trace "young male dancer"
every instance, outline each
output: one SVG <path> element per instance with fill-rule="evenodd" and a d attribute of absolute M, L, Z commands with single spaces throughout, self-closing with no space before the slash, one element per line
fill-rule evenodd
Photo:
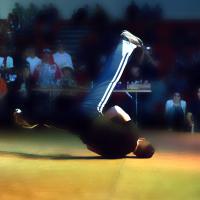
<path fill-rule="evenodd" d="M 94 84 L 94 86 L 84 100 L 80 105 L 74 105 L 73 108 L 63 113 L 58 113 L 58 121 L 54 121 L 54 126 L 64 126 L 68 129 L 78 134 L 84 143 L 87 145 L 88 149 L 104 157 L 111 158 L 120 158 L 125 156 L 132 151 L 137 157 L 150 158 L 154 153 L 154 147 L 145 139 L 139 137 L 138 132 L 134 127 L 134 125 L 130 117 L 123 109 L 116 105 L 106 110 L 105 106 L 118 81 L 119 81 L 131 55 L 137 49 L 143 50 L 143 44 L 141 40 L 127 31 L 123 31 L 118 44 L 114 51 L 109 57 L 100 76 Z"/>

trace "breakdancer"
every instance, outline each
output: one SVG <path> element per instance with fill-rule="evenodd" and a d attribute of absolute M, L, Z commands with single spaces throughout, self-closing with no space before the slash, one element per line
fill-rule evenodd
<path fill-rule="evenodd" d="M 100 76 L 94 84 L 94 86 L 80 105 L 74 105 L 73 108 L 67 111 L 69 112 L 59 113 L 58 121 L 54 120 L 53 125 L 60 128 L 64 123 L 65 128 L 78 134 L 83 142 L 86 144 L 88 149 L 106 158 L 121 158 L 132 152 L 138 157 L 145 158 L 150 158 L 154 153 L 154 147 L 144 138 L 140 138 L 138 132 L 133 123 L 130 117 L 123 109 L 116 105 L 108 109 L 105 108 L 105 106 L 118 81 L 119 81 L 131 55 L 137 49 L 143 50 L 143 44 L 141 40 L 127 31 L 123 31 L 118 44 L 111 55 L 109 57 Z"/>

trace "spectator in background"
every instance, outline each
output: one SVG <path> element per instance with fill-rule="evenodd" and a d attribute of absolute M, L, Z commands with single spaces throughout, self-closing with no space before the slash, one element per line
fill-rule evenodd
<path fill-rule="evenodd" d="M 127 81 L 136 83 L 139 82 L 143 80 L 142 71 L 141 73 L 141 68 L 138 66 L 132 66 L 129 71 L 127 78 Z"/>
<path fill-rule="evenodd" d="M 145 80 L 149 80 L 150 82 L 153 81 L 158 80 L 158 69 L 159 63 L 158 59 L 154 54 L 152 47 L 148 46 L 145 49 L 144 53 L 144 57 L 143 62 L 141 65 L 142 73 L 143 71 L 143 76 Z"/>
<path fill-rule="evenodd" d="M 40 65 L 36 68 L 34 72 L 34 76 L 37 82 L 37 85 L 42 88 L 47 87 L 45 88 L 51 87 L 55 87 L 59 86 L 59 84 L 61 77 L 62 74 L 60 69 L 59 68 L 54 62 L 52 57 L 51 50 L 49 49 L 44 49 L 43 52 L 42 61 Z"/>
<path fill-rule="evenodd" d="M 13 83 L 13 85 L 9 90 L 9 96 L 8 100 L 9 104 L 9 109 L 8 107 L 9 113 L 10 113 L 14 114 L 10 116 L 15 116 L 18 123 L 18 124 L 22 124 L 23 128 L 33 128 L 38 125 L 32 124 L 23 120 L 23 118 L 18 118 L 15 112 L 20 113 L 22 108 L 24 115 L 32 117 L 35 107 L 33 107 L 35 100 L 31 90 L 33 85 L 32 78 L 30 72 L 30 67 L 28 62 L 24 62 L 19 70 L 18 69 L 18 74 L 16 79 Z M 8 119 L 12 121 L 14 119 Z"/>
<path fill-rule="evenodd" d="M 5 115 L 7 114 L 6 111 L 6 104 L 5 97 L 7 94 L 8 90 L 6 80 L 5 82 L 4 78 L 1 77 L 1 72 L 0 74 L 0 124 L 4 122 L 6 119 Z"/>
<path fill-rule="evenodd" d="M 15 89 L 18 95 L 19 96 L 25 98 L 27 97 L 29 92 L 30 92 L 31 88 L 31 80 L 29 64 L 27 63 L 25 63 L 25 67 L 24 65 L 20 72 L 15 82 Z"/>
<path fill-rule="evenodd" d="M 59 43 L 57 46 L 57 50 L 53 55 L 54 62 L 58 65 L 60 69 L 62 69 L 66 67 L 68 67 L 72 69 L 74 69 L 71 56 L 64 50 L 64 47 L 62 43 Z"/>
<path fill-rule="evenodd" d="M 0 100 L 2 100 L 5 96 L 6 95 L 8 90 L 6 80 L 5 82 L 4 78 L 1 77 L 1 72 L 0 75 Z"/>
<path fill-rule="evenodd" d="M 64 88 L 71 87 L 75 87 L 77 85 L 73 75 L 73 71 L 72 68 L 68 67 L 64 67 L 62 71 L 63 71 L 61 81 L 61 87 Z"/>
<path fill-rule="evenodd" d="M 186 105 L 186 101 L 182 100 L 181 97 L 180 93 L 176 92 L 173 94 L 173 98 L 169 100 L 167 100 L 165 107 L 165 114 L 167 122 L 168 127 L 169 129 L 178 130 L 183 130 L 185 127 L 185 123 Z"/>
<path fill-rule="evenodd" d="M 21 67 L 18 71 L 16 79 L 9 83 L 9 89 L 7 102 L 8 102 L 9 109 L 11 113 L 13 112 L 15 108 L 24 108 L 22 109 L 26 111 L 26 106 L 29 96 L 31 88 L 31 80 L 29 66 L 27 62 L 23 62 L 25 63 L 22 63 Z"/>
<path fill-rule="evenodd" d="M 200 86 L 197 90 L 196 95 L 195 93 L 195 98 L 193 99 L 192 100 L 189 105 L 187 116 L 188 124 L 189 122 L 189 126 L 193 132 L 193 128 L 194 126 L 194 131 L 198 131 L 199 133 L 200 129 Z"/>
<path fill-rule="evenodd" d="M 10 13 L 8 16 L 8 21 L 10 30 L 15 33 L 15 32 L 20 30 L 21 27 L 20 22 L 18 15 L 14 13 Z"/>
<path fill-rule="evenodd" d="M 124 74 L 121 80 L 123 81 L 121 82 L 134 81 L 132 82 L 142 81 L 143 79 L 143 74 L 140 66 L 141 66 L 144 56 L 143 50 L 142 52 L 140 49 L 136 49 L 135 52 L 135 54 L 131 56 L 128 62 L 127 69 Z"/>
<path fill-rule="evenodd" d="M 0 61 L 0 69 L 2 73 L 1 76 L 6 80 L 10 78 L 8 78 L 10 73 L 11 73 L 14 66 L 13 62 L 13 58 L 9 55 L 8 54 L 8 53 L 5 47 L 3 47 L 1 48 Z"/>
<path fill-rule="evenodd" d="M 24 63 L 23 63 L 22 67 L 19 71 L 18 75 L 15 81 L 14 81 L 12 89 L 11 88 L 9 92 L 10 94 L 10 99 L 12 110 L 11 108 L 12 112 L 15 108 L 20 108 L 24 110 L 24 112 L 28 112 L 26 111 L 29 110 L 29 100 L 31 101 L 30 97 L 32 82 L 31 82 L 32 80 L 30 74 L 29 64 L 26 62 Z"/>
<path fill-rule="evenodd" d="M 35 69 L 41 64 L 41 60 L 40 58 L 36 56 L 36 53 L 34 48 L 29 48 L 27 52 L 28 56 L 27 54 L 26 60 L 29 64 L 30 68 L 30 72 L 32 76 L 33 74 Z"/>
<path fill-rule="evenodd" d="M 38 122 L 42 124 L 44 121 L 49 119 L 50 113 L 54 106 L 54 98 L 58 96 L 58 92 L 52 89 L 59 87 L 60 87 L 60 82 L 62 74 L 62 73 L 58 66 L 54 63 L 50 48 L 49 50 L 47 47 L 46 49 L 43 49 L 42 59 L 41 63 L 34 71 L 33 76 L 34 80 L 36 83 L 36 87 L 31 94 L 32 101 L 31 104 L 31 108 L 29 112 L 29 117 L 30 115 L 34 122 L 36 118 Z"/>
<path fill-rule="evenodd" d="M 141 50 L 136 48 L 135 55 L 130 58 L 128 62 L 128 69 L 126 74 L 125 74 L 127 81 L 139 82 L 144 83 L 152 82 L 153 81 L 158 80 L 158 61 L 155 60 L 152 54 L 152 50 L 151 47 L 146 47 L 144 51 L 141 52 Z"/>

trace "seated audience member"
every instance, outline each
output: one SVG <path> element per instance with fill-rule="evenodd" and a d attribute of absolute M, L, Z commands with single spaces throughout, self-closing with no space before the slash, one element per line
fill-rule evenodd
<path fill-rule="evenodd" d="M 156 58 L 155 54 L 154 56 L 154 52 L 152 48 L 152 47 L 148 46 L 150 47 L 146 47 L 145 50 L 143 64 L 142 62 L 141 67 L 143 74 L 143 76 L 145 80 L 154 81 L 158 79 L 158 69 L 159 63 L 158 58 Z"/>
<path fill-rule="evenodd" d="M 194 131 L 200 132 L 198 131 L 200 131 L 200 86 L 197 90 L 197 92 L 194 99 L 191 102 L 189 106 L 188 112 L 187 115 L 187 119 L 190 127 L 192 130 L 194 126 Z"/>
<path fill-rule="evenodd" d="M 34 105 L 35 101 L 34 95 L 32 94 L 32 90 L 31 90 L 34 85 L 34 84 L 32 81 L 31 73 L 30 72 L 30 68 L 28 63 L 24 63 L 24 64 L 18 75 L 16 81 L 15 79 L 14 91 L 11 97 L 14 97 L 15 104 L 13 105 L 12 106 L 11 112 L 16 111 L 12 114 L 15 115 L 17 111 L 17 113 L 20 113 L 22 111 L 19 109 L 22 109 L 24 114 L 27 116 L 34 117 L 32 116 L 33 110 L 36 108 L 32 105 Z M 23 124 L 21 125 L 25 128 L 33 128 L 38 125 L 36 124 L 32 124 L 31 122 L 27 122 L 20 118 L 16 118 L 19 124 Z"/>
<path fill-rule="evenodd" d="M 71 68 L 67 67 L 65 67 L 65 69 L 64 67 L 62 71 L 61 86 L 62 88 L 73 87 L 75 87 L 77 85 L 73 75 L 73 70 Z"/>
<path fill-rule="evenodd" d="M 57 46 L 57 50 L 53 55 L 54 62 L 58 65 L 60 69 L 62 69 L 66 67 L 68 67 L 72 69 L 74 69 L 71 56 L 64 50 L 64 48 L 63 44 L 59 43 Z"/>
<path fill-rule="evenodd" d="M 16 80 L 15 83 L 15 89 L 19 96 L 26 97 L 27 97 L 29 92 L 30 92 L 31 83 L 31 79 L 30 72 L 29 64 L 27 63 L 21 70 L 19 75 L 18 75 Z"/>
<path fill-rule="evenodd" d="M 135 82 L 142 81 L 143 79 L 143 73 L 140 66 L 141 66 L 141 65 L 143 58 L 143 52 L 141 52 L 138 50 L 136 50 L 136 54 L 133 56 L 131 56 L 128 62 L 128 64 L 127 69 L 122 77 L 122 82 L 126 82 L 128 81 Z M 141 58 L 142 56 L 142 60 Z"/>
<path fill-rule="evenodd" d="M 40 65 L 36 68 L 34 72 L 34 76 L 37 82 L 37 85 L 42 88 L 47 87 L 57 87 L 59 84 L 61 77 L 61 71 L 58 66 L 54 63 L 51 53 L 51 50 L 49 49 L 44 49 L 43 52 L 42 61 Z"/>
<path fill-rule="evenodd" d="M 1 72 L 0 74 L 0 100 L 4 98 L 7 93 L 8 90 L 6 80 L 5 82 L 4 78 L 1 77 Z"/>
<path fill-rule="evenodd" d="M 8 90 L 6 80 L 5 82 L 4 78 L 1 77 L 1 72 L 0 75 L 0 124 L 5 121 L 6 108 L 6 104 L 5 97 L 7 94 Z"/>
<path fill-rule="evenodd" d="M 185 121 L 186 105 L 186 101 L 182 100 L 181 97 L 180 93 L 176 92 L 175 92 L 172 99 L 168 100 L 167 101 L 165 107 L 165 112 L 168 128 L 178 130 L 183 130 L 185 125 Z"/>
<path fill-rule="evenodd" d="M 35 72 L 34 71 L 37 67 L 37 66 L 41 64 L 41 60 L 40 58 L 36 56 L 36 53 L 34 48 L 29 48 L 27 54 L 28 52 L 28 56 L 26 57 L 26 61 L 28 62 L 30 67 L 30 71 L 31 75 Z"/>
<path fill-rule="evenodd" d="M 13 58 L 10 56 L 8 54 L 5 47 L 4 46 L 1 50 L 0 61 L 0 69 L 2 73 L 2 77 L 4 77 L 7 81 L 9 73 L 11 73 L 12 69 L 14 66 L 13 62 Z"/>
<path fill-rule="evenodd" d="M 136 83 L 142 81 L 143 77 L 142 76 L 141 68 L 138 66 L 133 66 L 130 70 L 130 74 L 131 78 L 130 76 L 129 81 L 132 81 Z"/>
<path fill-rule="evenodd" d="M 50 116 L 49 113 L 53 107 L 53 102 L 54 98 L 58 95 L 58 92 L 54 89 L 58 87 L 60 87 L 60 82 L 62 73 L 58 66 L 54 63 L 50 49 L 43 49 L 42 60 L 41 64 L 36 68 L 34 72 L 33 77 L 36 83 L 36 89 L 35 87 L 31 95 L 31 96 L 33 100 L 31 109 L 32 109 L 31 117 L 32 119 L 36 119 L 41 123 Z"/>
<path fill-rule="evenodd" d="M 22 68 L 18 70 L 17 78 L 11 83 L 9 84 L 8 103 L 10 111 L 12 113 L 15 108 L 22 108 L 26 112 L 28 104 L 29 96 L 31 88 L 31 82 L 30 71 L 28 63 L 23 63 Z"/>

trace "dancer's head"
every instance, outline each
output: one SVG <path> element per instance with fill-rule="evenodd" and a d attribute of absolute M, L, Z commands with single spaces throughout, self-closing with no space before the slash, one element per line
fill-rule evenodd
<path fill-rule="evenodd" d="M 153 147 L 147 139 L 143 138 L 139 138 L 137 142 L 137 145 L 133 153 L 139 158 L 151 158 L 153 155 L 155 151 L 154 147 Z"/>

